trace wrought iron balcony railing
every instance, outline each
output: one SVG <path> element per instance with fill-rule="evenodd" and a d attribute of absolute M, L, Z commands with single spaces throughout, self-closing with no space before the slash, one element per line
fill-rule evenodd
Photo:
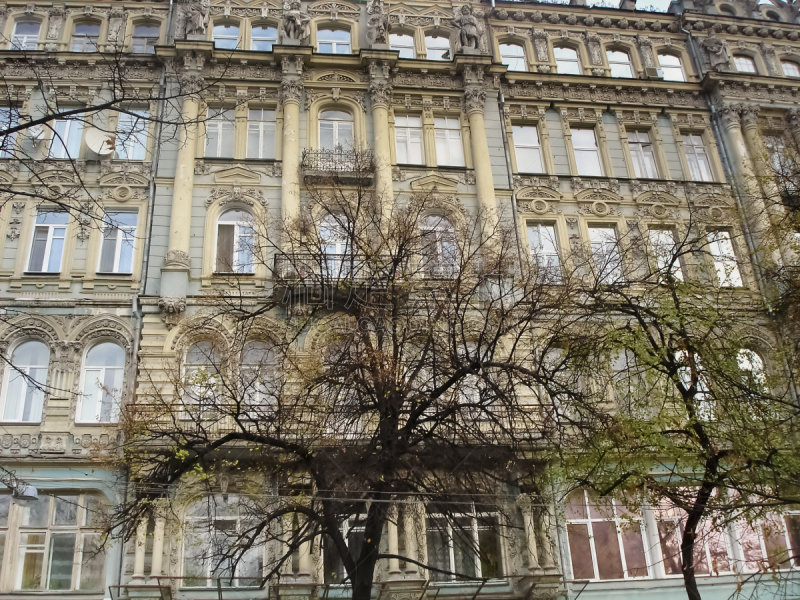
<path fill-rule="evenodd" d="M 371 153 L 345 149 L 338 147 L 332 150 L 303 149 L 301 166 L 306 175 L 321 176 L 343 176 L 369 178 L 374 174 L 374 160 Z"/>

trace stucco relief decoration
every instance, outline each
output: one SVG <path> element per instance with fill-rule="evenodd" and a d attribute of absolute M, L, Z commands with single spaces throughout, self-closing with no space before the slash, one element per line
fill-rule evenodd
<path fill-rule="evenodd" d="M 111 43 L 117 43 L 122 41 L 123 33 L 127 15 L 126 11 L 120 10 L 112 10 L 109 14 L 107 40 Z"/>
<path fill-rule="evenodd" d="M 10 220 L 6 235 L 9 240 L 15 240 L 20 237 L 21 227 L 22 220 L 18 217 L 14 217 Z"/>
<path fill-rule="evenodd" d="M 391 23 L 381 0 L 373 0 L 367 10 L 369 16 L 367 27 L 367 39 L 372 44 L 389 44 L 389 33 L 391 29 Z"/>
<path fill-rule="evenodd" d="M 62 454 L 66 452 L 66 440 L 70 434 L 66 433 L 48 433 L 43 435 L 41 439 L 40 452 L 44 454 Z"/>
<path fill-rule="evenodd" d="M 661 182 L 641 182 L 637 180 L 631 180 L 629 184 L 631 193 L 635 198 L 643 194 L 651 192 L 664 192 L 672 196 L 676 195 L 678 187 L 677 183 L 671 181 Z"/>
<path fill-rule="evenodd" d="M 158 304 L 159 308 L 163 314 L 162 319 L 166 326 L 170 331 L 179 322 L 186 307 L 186 301 L 182 298 L 160 298 Z"/>
<path fill-rule="evenodd" d="M 303 93 L 304 87 L 303 81 L 298 79 L 285 79 L 281 81 L 281 89 L 280 94 L 281 102 L 284 103 L 288 101 L 293 101 L 300 102 Z"/>
<path fill-rule="evenodd" d="M 656 67 L 653 54 L 652 41 L 648 36 L 637 35 L 637 44 L 645 67 Z"/>
<path fill-rule="evenodd" d="M 262 205 L 266 205 L 266 200 L 263 194 L 262 190 L 254 188 L 243 188 L 237 185 L 226 188 L 219 187 L 213 188 L 206 201 L 206 206 L 210 207 L 214 202 L 218 202 L 221 206 L 232 202 L 238 202 L 252 206 L 255 200 Z"/>
<path fill-rule="evenodd" d="M 474 88 L 470 88 L 464 91 L 464 103 L 466 112 L 469 113 L 475 111 L 479 111 L 483 112 L 485 106 L 486 96 L 487 96 L 485 90 Z"/>
<path fill-rule="evenodd" d="M 61 7 L 55 7 L 48 10 L 48 25 L 46 39 L 51 40 L 55 40 L 59 39 L 61 29 L 63 25 L 65 16 L 65 10 Z"/>
<path fill-rule="evenodd" d="M 374 82 L 370 84 L 369 92 L 373 105 L 391 106 L 392 101 L 392 88 L 391 84 L 383 82 Z"/>
<path fill-rule="evenodd" d="M 536 29 L 532 29 L 531 36 L 536 53 L 537 60 L 541 62 L 547 62 L 549 59 L 547 40 L 547 35 L 544 30 Z"/>
<path fill-rule="evenodd" d="M 701 45 L 705 52 L 710 70 L 717 71 L 724 71 L 729 69 L 730 63 L 724 42 L 720 38 L 710 35 L 701 41 Z"/>
<path fill-rule="evenodd" d="M 210 0 L 192 0 L 185 8 L 185 18 L 184 31 L 186 36 L 197 35 L 205 35 L 208 27 L 210 14 Z"/>
<path fill-rule="evenodd" d="M 281 28 L 284 40 L 291 40 L 302 41 L 306 39 L 310 36 L 310 17 L 302 11 L 300 0 L 293 0 L 284 5 L 284 13 Z"/>
<path fill-rule="evenodd" d="M 600 37 L 597 33 L 589 32 L 585 34 L 585 39 L 590 58 L 591 64 L 596 65 L 602 65 L 602 60 L 601 41 Z"/>
<path fill-rule="evenodd" d="M 78 224 L 78 228 L 77 237 L 80 241 L 84 241 L 88 240 L 94 216 L 94 206 L 93 202 L 89 201 L 88 202 L 82 203 L 76 215 L 76 220 Z"/>
<path fill-rule="evenodd" d="M 471 5 L 464 5 L 455 14 L 450 23 L 457 29 L 456 46 L 456 52 L 481 52 L 485 50 L 485 43 L 484 36 L 485 30 L 482 10 L 478 14 L 474 14 Z"/>
<path fill-rule="evenodd" d="M 756 127 L 758 127 L 758 118 L 760 111 L 760 106 L 753 104 L 742 104 L 740 107 L 740 111 L 742 126 L 745 129 Z"/>
<path fill-rule="evenodd" d="M 39 442 L 39 438 L 35 435 L 25 434 L 19 435 L 5 434 L 2 438 L 2 448 L 7 454 L 16 455 L 23 453 L 36 453 Z"/>
<path fill-rule="evenodd" d="M 589 189 L 602 190 L 608 190 L 615 194 L 619 194 L 620 186 L 618 179 L 585 179 L 577 177 L 573 177 L 571 181 L 572 189 L 574 193 Z"/>
<path fill-rule="evenodd" d="M 164 265 L 168 267 L 175 267 L 190 268 L 191 262 L 189 255 L 186 252 L 178 250 L 169 250 L 166 255 L 164 261 Z"/>
<path fill-rule="evenodd" d="M 182 74 L 179 79 L 181 87 L 181 91 L 185 94 L 196 94 L 205 89 L 206 87 L 205 79 L 201 76 L 196 74 Z"/>

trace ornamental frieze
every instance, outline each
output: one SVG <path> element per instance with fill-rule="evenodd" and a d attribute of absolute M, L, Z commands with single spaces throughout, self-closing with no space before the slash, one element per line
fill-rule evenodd
<path fill-rule="evenodd" d="M 509 98 L 529 97 L 533 99 L 560 100 L 575 100 L 597 102 L 620 103 L 626 102 L 636 104 L 676 106 L 684 106 L 700 108 L 707 108 L 706 103 L 702 96 L 696 92 L 675 91 L 670 89 L 654 88 L 644 90 L 631 88 L 601 86 L 596 87 L 577 85 L 566 86 L 562 84 L 535 82 L 522 82 L 518 81 L 511 85 L 502 85 L 503 93 Z"/>

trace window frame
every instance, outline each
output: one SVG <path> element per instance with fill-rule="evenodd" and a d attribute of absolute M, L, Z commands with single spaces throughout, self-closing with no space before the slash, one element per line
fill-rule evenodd
<path fill-rule="evenodd" d="M 508 67 L 508 72 L 528 72 L 527 54 L 524 44 L 515 40 L 510 40 L 498 43 L 498 49 L 501 61 L 502 64 Z M 520 50 L 520 54 L 504 54 L 504 48 L 517 48 Z M 517 62 L 517 61 L 521 63 L 522 68 L 512 68 L 511 64 Z"/>
<path fill-rule="evenodd" d="M 205 122 L 204 149 L 203 158 L 226 159 L 234 158 L 235 154 L 235 125 L 236 113 L 235 109 L 225 108 L 221 108 L 215 109 L 209 108 Z M 216 137 L 216 147 L 214 155 L 209 153 L 209 133 L 211 130 Z M 223 150 L 228 150 L 225 145 L 230 144 L 230 154 L 221 155 Z"/>
<path fill-rule="evenodd" d="M 31 274 L 60 274 L 63 268 L 63 263 L 66 246 L 69 223 L 69 215 L 66 211 L 54 209 L 55 210 L 39 209 L 36 216 L 36 220 L 34 224 L 28 255 L 26 262 L 26 273 Z M 34 243 L 37 241 L 36 234 L 37 229 L 46 227 L 48 230 L 42 257 L 42 270 L 32 270 L 31 263 L 33 256 Z M 55 239 L 59 239 L 63 241 L 58 262 L 59 267 L 57 271 L 44 270 L 44 267 L 50 263 L 53 241 Z M 46 213 L 54 213 L 66 215 L 66 223 L 38 223 L 39 216 Z M 63 228 L 63 237 L 54 235 L 53 229 Z"/>
<path fill-rule="evenodd" d="M 199 339 L 188 345 L 181 361 L 181 381 L 182 387 L 181 402 L 182 406 L 179 416 L 179 420 L 185 422 L 203 421 L 207 413 L 213 411 L 223 369 L 221 352 L 218 344 L 215 340 L 205 339 Z M 210 356 L 204 356 L 210 362 L 189 362 L 190 355 L 193 349 L 208 343 Z M 192 380 L 201 370 L 206 373 L 201 384 Z"/>
<path fill-rule="evenodd" d="M 449 37 L 442 35 L 433 35 L 426 33 L 424 37 L 426 57 L 426 60 L 431 60 L 441 62 L 448 62 L 453 60 L 453 56 L 452 45 Z M 443 44 L 441 47 L 429 44 L 429 40 L 431 41 L 440 39 L 445 40 L 447 45 L 446 48 Z M 431 58 L 432 51 L 436 53 L 443 51 L 441 55 L 437 58 Z"/>
<path fill-rule="evenodd" d="M 529 219 L 526 222 L 526 231 L 528 246 L 528 254 L 532 264 L 544 269 L 554 281 L 559 282 L 563 278 L 560 240 L 556 221 L 539 220 Z M 551 236 L 552 252 L 541 252 L 545 249 L 545 244 L 541 242 Z M 532 228 L 536 228 L 537 232 L 535 238 L 531 234 Z M 548 229 L 547 235 L 543 235 L 542 231 L 543 227 Z M 534 248 L 536 239 L 539 242 L 538 247 Z M 543 257 L 546 260 L 542 261 L 539 257 Z"/>
<path fill-rule="evenodd" d="M 605 52 L 606 56 L 606 60 L 609 66 L 609 73 L 612 78 L 623 78 L 632 79 L 636 78 L 636 72 L 631 53 L 627 50 L 615 48 L 607 48 Z M 615 65 L 627 67 L 629 75 L 615 74 Z M 623 61 L 618 59 L 616 56 L 613 61 L 611 56 L 615 54 L 625 56 L 627 60 Z"/>
<path fill-rule="evenodd" d="M 674 53 L 662 51 L 662 52 L 657 53 L 657 57 L 659 64 L 659 68 L 661 68 L 664 73 L 664 80 L 666 81 L 687 82 L 687 75 L 683 63 L 682 57 Z M 677 65 L 664 64 L 662 59 L 666 57 L 674 58 L 677 62 Z M 667 77 L 667 73 L 675 71 L 677 70 L 680 74 L 680 78 Z"/>
<path fill-rule="evenodd" d="M 469 520 L 468 526 L 472 537 L 473 551 L 471 558 L 474 562 L 475 577 L 480 580 L 482 576 L 482 569 L 480 551 L 480 530 L 493 531 L 497 541 L 499 575 L 495 577 L 487 579 L 487 581 L 498 581 L 502 580 L 506 571 L 506 559 L 501 541 L 500 522 L 498 513 L 477 511 L 473 507 L 471 511 L 455 514 L 451 516 L 457 520 Z M 430 538 L 432 530 L 442 531 L 442 524 L 444 527 L 445 535 L 448 543 L 447 548 L 449 566 L 451 571 L 455 571 L 456 536 L 453 535 L 453 526 L 449 519 L 443 518 L 440 513 L 433 512 L 425 515 L 426 546 L 430 547 L 431 543 Z M 454 574 L 447 574 L 430 571 L 428 580 L 434 585 L 469 582 L 469 580 L 462 579 Z M 495 520 L 494 526 L 482 525 L 482 520 Z M 426 548 L 429 565 L 434 566 L 430 551 Z"/>
<path fill-rule="evenodd" d="M 466 153 L 463 140 L 460 118 L 445 115 L 435 117 L 433 130 L 435 147 L 436 165 L 440 166 L 460 168 L 466 167 Z M 455 149 L 458 156 L 452 156 Z M 446 162 L 442 162 L 442 158 L 446 158 Z M 437 126 L 443 123 L 444 127 Z M 453 158 L 459 159 L 454 161 Z"/>
<path fill-rule="evenodd" d="M 723 228 L 709 230 L 707 236 L 708 241 L 707 250 L 716 274 L 718 284 L 722 287 L 739 288 L 744 287 L 744 279 L 742 273 L 742 266 L 736 250 L 730 230 Z M 726 254 L 723 246 L 724 242 L 730 246 L 730 253 Z"/>
<path fill-rule="evenodd" d="M 138 226 L 138 212 L 119 210 L 106 210 L 106 222 L 102 234 L 96 274 L 104 274 L 131 275 L 134 270 L 134 263 L 136 256 L 136 233 Z M 107 241 L 113 239 L 107 235 L 111 231 L 115 232 L 114 241 L 114 252 L 112 271 L 102 270 L 102 263 Z M 120 270 L 120 263 L 122 252 L 122 245 L 129 242 L 130 248 L 130 270 Z M 135 217 L 135 225 L 115 223 L 115 218 L 109 215 L 131 215 Z"/>
<path fill-rule="evenodd" d="M 781 69 L 782 73 L 785 77 L 794 78 L 800 78 L 800 64 L 793 60 L 788 59 L 784 59 L 780 61 L 781 63 Z M 784 68 L 788 66 L 796 71 L 793 75 L 786 72 L 786 68 Z"/>
<path fill-rule="evenodd" d="M 514 158 L 516 163 L 517 173 L 524 174 L 543 174 L 547 173 L 544 157 L 544 153 L 541 133 L 539 123 L 533 124 L 512 124 L 512 130 L 511 132 L 513 140 Z M 522 170 L 521 162 L 529 162 L 520 160 L 520 149 L 535 152 L 538 156 L 538 162 L 539 170 Z M 531 130 L 535 132 L 537 140 L 535 145 L 521 140 L 519 134 L 524 130 Z"/>
<path fill-rule="evenodd" d="M 389 33 L 389 39 L 390 49 L 399 52 L 398 58 L 405 59 L 416 59 L 416 50 L 415 35 L 405 32 L 399 32 L 397 33 Z M 401 43 L 399 44 L 392 41 L 392 37 L 399 38 L 407 38 L 410 40 L 410 44 L 406 45 Z M 410 50 L 411 56 L 404 56 L 404 52 Z"/>
<path fill-rule="evenodd" d="M 681 141 L 689 172 L 689 180 L 697 182 L 715 182 L 715 175 L 711 160 L 711 156 L 703 134 L 690 131 L 688 132 L 681 132 Z M 706 179 L 703 171 L 702 159 L 704 159 L 708 171 Z M 702 148 L 702 152 L 698 151 Z"/>
<path fill-rule="evenodd" d="M 553 55 L 556 67 L 556 73 L 564 75 L 583 75 L 583 69 L 579 49 L 568 45 L 553 45 Z M 575 59 L 558 57 L 558 50 L 567 50 L 574 53 Z M 574 67 L 569 67 L 568 70 L 562 70 L 561 65 L 574 65 Z"/>
<path fill-rule="evenodd" d="M 250 34 L 249 49 L 252 51 L 269 52 L 273 51 L 273 46 L 279 43 L 279 32 L 277 27 L 267 23 L 257 23 L 251 25 Z M 256 36 L 255 33 L 259 29 L 263 31 L 275 30 L 275 34 L 274 41 L 272 37 L 262 36 Z M 268 44 L 269 48 L 267 49 L 254 47 L 259 43 Z"/>
<path fill-rule="evenodd" d="M 149 111 L 145 109 L 133 110 L 126 112 L 118 112 L 115 142 L 115 156 L 116 160 L 143 161 L 147 158 L 149 131 Z M 120 128 L 123 124 L 131 126 L 129 130 L 121 131 Z M 124 156 L 117 150 L 118 146 L 124 148 Z"/>
<path fill-rule="evenodd" d="M 99 50 L 99 41 L 102 30 L 101 22 L 92 20 L 74 21 L 70 39 L 69 52 L 85 53 L 96 52 Z M 82 26 L 92 26 L 97 27 L 97 35 L 92 35 L 88 34 L 78 33 L 77 29 Z"/>
<path fill-rule="evenodd" d="M 160 42 L 161 29 L 160 24 L 156 22 L 140 22 L 134 24 L 133 32 L 131 42 L 131 52 L 137 54 L 155 54 L 155 46 Z M 137 35 L 137 29 L 146 27 L 157 29 L 157 35 Z"/>
<path fill-rule="evenodd" d="M 395 153 L 397 164 L 406 165 L 421 165 L 426 165 L 424 124 L 422 116 L 409 114 L 396 114 L 394 121 Z M 418 145 L 419 149 L 419 153 L 418 160 L 413 160 L 401 161 L 401 145 L 404 145 L 405 149 L 406 158 L 411 157 L 411 150 L 413 145 Z M 411 119 L 418 119 L 418 124 L 410 124 Z M 415 134 L 419 134 L 417 142 L 413 138 Z"/>
<path fill-rule="evenodd" d="M 573 157 L 576 167 L 576 171 L 575 175 L 581 177 L 602 177 L 606 176 L 606 169 L 604 163 L 600 140 L 595 126 L 583 127 L 570 123 L 569 125 L 570 141 Z M 585 153 L 594 152 L 597 158 L 597 165 L 599 168 L 599 173 L 591 173 L 581 172 L 581 165 L 586 165 L 585 161 L 578 159 L 578 152 Z M 585 146 L 576 146 L 575 139 L 575 131 L 591 131 L 593 135 L 595 144 L 593 147 Z"/>
<path fill-rule="evenodd" d="M 656 151 L 656 143 L 652 140 L 650 131 L 641 129 L 627 129 L 627 144 L 634 170 L 634 178 L 639 179 L 660 179 L 659 172 L 660 173 Z M 631 140 L 632 136 L 640 138 L 646 135 L 646 142 L 641 139 Z M 647 163 L 648 157 L 652 163 Z M 648 167 L 652 167 L 651 171 Z"/>
<path fill-rule="evenodd" d="M 333 152 L 348 152 L 353 149 L 355 142 L 355 114 L 346 108 L 335 108 L 327 107 L 318 111 L 317 120 L 318 149 Z M 332 148 L 323 148 L 322 144 L 323 134 L 322 136 L 323 124 L 329 124 L 331 129 Z M 342 144 L 340 138 L 348 138 L 346 128 L 343 124 L 349 124 L 349 137 L 350 139 L 348 147 Z M 347 115 L 348 119 L 331 116 L 324 117 L 329 113 L 339 113 Z"/>
<path fill-rule="evenodd" d="M 54 120 L 50 126 L 52 136 L 49 141 L 48 158 L 59 160 L 75 160 L 80 159 L 84 129 L 84 124 L 82 119 L 78 117 L 66 117 Z M 70 155 L 70 146 L 75 146 L 75 156 Z M 64 132 L 60 132 L 59 128 L 63 125 Z M 56 147 L 61 150 L 55 152 Z"/>
<path fill-rule="evenodd" d="M 651 259 L 655 261 L 656 268 L 659 273 L 667 270 L 669 266 L 668 261 L 673 255 L 671 251 L 668 257 L 665 252 L 661 250 L 663 246 L 659 241 L 653 239 L 662 236 L 668 236 L 666 241 L 672 242 L 672 250 L 674 250 L 677 243 L 675 239 L 675 232 L 674 228 L 666 227 L 648 227 L 647 241 L 649 245 Z M 676 259 L 669 270 L 671 274 L 676 280 L 683 281 L 684 279 L 683 266 L 680 257 L 675 257 Z"/>
<path fill-rule="evenodd" d="M 18 136 L 18 131 L 4 136 L 0 136 L 0 159 L 11 159 L 16 157 L 16 147 Z M 19 109 L 15 106 L 8 105 L 6 106 L 0 106 L 0 128 L 10 128 L 16 126 L 19 122 Z"/>
<path fill-rule="evenodd" d="M 338 27 L 331 25 L 326 25 L 317 29 L 316 44 L 318 53 L 322 54 L 341 55 L 347 55 L 352 54 L 353 46 L 353 36 L 351 30 L 340 26 Z M 323 34 L 328 33 L 333 33 L 335 32 L 342 32 L 347 34 L 348 38 L 347 42 L 333 39 L 320 39 Z M 320 44 L 331 44 L 331 52 L 323 51 Z M 346 51 L 338 51 L 340 45 L 343 50 L 346 46 Z"/>
<path fill-rule="evenodd" d="M 42 30 L 42 22 L 34 19 L 24 19 L 24 18 L 14 22 L 14 28 L 9 45 L 9 50 L 28 51 L 33 51 L 38 50 L 38 45 Z M 38 29 L 34 39 L 29 39 L 35 34 L 17 34 L 16 30 L 19 25 L 26 25 L 28 24 L 36 24 Z M 19 38 L 23 39 L 23 43 L 21 45 L 17 42 Z"/>
<path fill-rule="evenodd" d="M 738 73 L 751 74 L 759 74 L 759 70 L 754 57 L 744 54 L 733 54 L 732 58 L 735 66 Z M 743 70 L 741 66 L 746 66 L 749 68 Z M 749 67 L 752 67 L 751 71 Z"/>
<path fill-rule="evenodd" d="M 243 265 L 239 265 L 239 258 L 241 251 L 239 247 L 242 242 L 242 238 L 250 237 L 251 239 L 254 237 L 253 228 L 253 214 L 242 208 L 234 207 L 221 212 L 217 219 L 215 228 L 216 234 L 214 249 L 215 247 L 214 273 L 228 275 L 253 275 L 255 272 L 255 258 L 252 254 L 251 250 L 247 250 L 251 256 L 251 262 L 248 270 L 242 270 Z M 232 256 L 230 262 L 232 270 L 220 270 L 219 242 L 220 240 L 220 226 L 233 226 L 233 237 Z M 246 214 L 250 216 L 251 220 L 249 223 L 243 220 L 225 220 L 224 216 L 234 212 Z M 251 229 L 249 235 L 242 231 L 247 228 Z"/>
<path fill-rule="evenodd" d="M 456 228 L 451 218 L 444 214 L 430 214 L 423 216 L 419 223 L 420 234 L 422 243 L 422 269 L 425 277 L 433 279 L 452 279 L 458 273 L 460 254 L 456 232 Z M 434 245 L 434 253 L 429 252 L 431 245 Z"/>
<path fill-rule="evenodd" d="M 45 389 L 39 389 L 30 385 L 28 377 L 44 388 L 47 386 L 50 373 L 50 365 L 52 361 L 52 353 L 46 340 L 34 338 L 26 338 L 13 345 L 8 352 L 8 362 L 5 366 L 3 376 L 2 399 L 0 415 L 0 422 L 7 423 L 33 424 L 42 423 L 44 402 L 46 394 Z M 38 401 L 32 397 L 32 401 L 39 403 L 37 418 L 23 419 L 6 419 L 5 415 L 8 409 L 9 389 L 12 383 L 12 377 L 14 373 L 18 373 L 17 369 L 24 372 L 22 383 L 26 390 L 26 396 L 28 391 L 33 395 L 39 395 Z M 42 344 L 47 352 L 47 365 L 14 365 L 15 370 L 12 366 L 15 352 L 22 346 L 32 342 Z M 39 381 L 30 374 L 32 369 L 44 369 L 44 381 Z M 24 399 L 14 412 L 19 416 L 24 415 L 25 403 Z"/>
<path fill-rule="evenodd" d="M 109 420 L 101 420 L 103 408 L 103 397 L 107 391 L 104 387 L 98 386 L 97 393 L 94 398 L 95 406 L 95 418 L 91 420 L 82 420 L 82 414 L 86 397 L 85 389 L 87 385 L 90 371 L 99 370 L 101 375 L 97 380 L 104 382 L 108 370 L 119 370 L 119 381 L 120 385 L 118 390 L 114 389 L 110 392 L 118 391 L 121 400 L 125 392 L 126 356 L 126 349 L 115 340 L 100 339 L 86 349 L 82 360 L 79 387 L 81 391 L 78 397 L 75 416 L 75 424 L 100 424 L 104 425 L 117 423 L 119 419 L 119 406 L 112 406 L 109 413 Z M 103 344 L 114 344 L 122 353 L 123 364 L 119 367 L 99 366 L 92 366 L 88 365 L 89 354 Z M 113 394 L 108 394 L 113 400 Z"/>
<path fill-rule="evenodd" d="M 256 108 L 248 107 L 247 122 L 246 159 L 272 160 L 277 160 L 277 110 L 270 108 Z M 251 137 L 254 133 L 258 138 L 258 156 L 251 156 Z M 267 144 L 269 133 L 268 129 L 270 124 L 272 129 L 272 142 L 271 147 Z M 265 113 L 272 113 L 272 119 L 263 119 Z M 260 119 L 252 119 L 253 113 L 259 113 Z M 270 156 L 265 156 L 265 154 L 270 154 Z"/>
<path fill-rule="evenodd" d="M 222 20 L 211 24 L 211 39 L 214 49 L 229 50 L 238 50 L 242 40 L 242 30 L 241 23 L 237 22 Z M 235 28 L 236 32 L 236 37 L 229 33 L 216 33 L 215 30 L 219 28 Z M 231 42 L 235 42 L 232 48 L 228 45 L 218 45 L 218 41 L 227 43 Z"/>
<path fill-rule="evenodd" d="M 591 258 L 596 270 L 604 269 L 602 273 L 596 273 L 598 282 L 604 285 L 612 285 L 616 282 L 624 279 L 622 269 L 623 254 L 621 252 L 619 247 L 620 239 L 620 232 L 618 226 L 612 223 L 591 223 L 587 224 L 591 254 Z M 613 232 L 614 241 L 612 246 L 608 240 L 593 239 L 592 231 L 609 230 Z M 598 262 L 597 257 L 604 258 L 602 263 Z M 606 251 L 610 248 L 610 252 Z"/>

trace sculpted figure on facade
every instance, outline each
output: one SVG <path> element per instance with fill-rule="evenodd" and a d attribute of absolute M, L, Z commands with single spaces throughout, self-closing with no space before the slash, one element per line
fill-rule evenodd
<path fill-rule="evenodd" d="M 111 10 L 109 17 L 109 21 L 107 38 L 109 42 L 114 43 L 120 42 L 123 36 L 121 34 L 123 30 L 127 16 L 127 12 L 120 10 Z"/>
<path fill-rule="evenodd" d="M 207 30 L 210 14 L 210 7 L 209 0 L 195 0 L 189 4 L 186 14 L 185 31 L 185 35 L 204 35 Z"/>
<path fill-rule="evenodd" d="M 707 58 L 710 70 L 717 71 L 727 70 L 729 67 L 729 61 L 724 43 L 721 39 L 715 36 L 709 35 L 701 43 Z"/>
<path fill-rule="evenodd" d="M 46 36 L 48 40 L 58 40 L 64 20 L 65 13 L 63 8 L 55 7 L 48 11 L 49 16 L 47 34 Z"/>
<path fill-rule="evenodd" d="M 301 2 L 298 0 L 292 0 L 284 11 L 283 21 L 282 25 L 283 29 L 283 34 L 285 39 L 302 41 L 310 36 L 310 17 L 301 10 Z"/>
<path fill-rule="evenodd" d="M 391 29 L 391 25 L 388 14 L 384 10 L 382 0 L 374 0 L 367 10 L 369 15 L 367 35 L 368 41 L 372 44 L 389 44 L 389 33 Z"/>
<path fill-rule="evenodd" d="M 456 52 L 466 49 L 479 51 L 481 39 L 483 32 L 483 24 L 473 13 L 471 6 L 465 4 L 460 11 L 451 22 L 458 29 L 458 36 L 456 42 Z"/>

